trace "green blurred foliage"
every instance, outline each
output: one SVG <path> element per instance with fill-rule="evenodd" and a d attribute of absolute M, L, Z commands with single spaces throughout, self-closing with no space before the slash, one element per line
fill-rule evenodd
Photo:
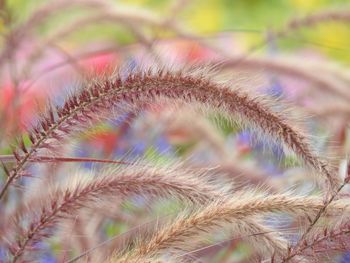
<path fill-rule="evenodd" d="M 265 40 L 267 30 L 279 30 L 286 22 L 295 17 L 300 17 L 323 9 L 350 6 L 348 0 L 196 0 L 194 1 L 185 1 L 185 8 L 176 14 L 176 20 L 188 30 L 201 35 L 210 36 L 222 31 L 238 32 L 235 36 L 247 46 L 253 46 Z M 337 23 L 326 23 L 311 29 L 304 29 L 294 33 L 289 38 L 278 41 L 280 49 L 291 52 L 302 46 L 311 47 L 331 57 L 346 62 L 350 59 L 348 48 L 350 41 L 350 26 Z M 135 39 L 128 29 L 122 26 L 101 24 L 102 25 L 94 25 L 83 28 L 72 36 L 68 40 L 77 45 L 98 39 L 115 41 L 121 44 L 131 44 Z M 163 17 L 171 15 L 170 7 L 175 5 L 176 1 L 162 0 L 114 0 L 116 6 L 120 5 L 148 9 Z M 74 9 L 51 17 L 49 21 L 40 27 L 40 32 L 44 34 L 50 34 L 88 11 L 84 10 Z M 42 0 L 7 0 L 7 6 L 11 11 L 14 22 L 24 21 L 30 12 L 46 1 Z M 4 20 L 0 24 L 0 30 L 5 31 Z M 161 36 L 168 36 L 160 33 Z"/>

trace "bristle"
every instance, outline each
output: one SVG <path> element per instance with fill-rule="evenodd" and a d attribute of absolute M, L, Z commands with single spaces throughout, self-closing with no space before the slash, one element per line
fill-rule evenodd
<path fill-rule="evenodd" d="M 10 177 L 10 172 L 4 163 L 1 161 L 1 164 L 6 176 L 9 177 Z"/>
<path fill-rule="evenodd" d="M 13 154 L 18 162 L 19 160 L 20 162 L 21 158 L 19 154 L 18 154 L 16 150 L 13 150 Z"/>
<path fill-rule="evenodd" d="M 28 149 L 27 151 L 25 144 L 22 137 L 21 139 L 20 137 L 19 142 L 19 146 L 22 151 L 27 154 L 28 153 Z"/>

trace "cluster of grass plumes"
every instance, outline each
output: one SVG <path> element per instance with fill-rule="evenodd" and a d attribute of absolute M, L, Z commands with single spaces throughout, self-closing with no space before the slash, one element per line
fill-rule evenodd
<path fill-rule="evenodd" d="M 350 215 L 350 202 L 347 185 L 350 179 L 349 165 L 344 156 L 348 156 L 350 108 L 348 104 L 350 77 L 345 66 L 326 59 L 307 62 L 299 55 L 253 55 L 254 46 L 246 51 L 227 49 L 215 44 L 218 36 L 203 37 L 186 31 L 176 15 L 191 5 L 186 1 L 175 2 L 164 17 L 146 10 L 115 6 L 112 2 L 92 0 L 84 1 L 61 0 L 44 4 L 20 22 L 15 21 L 8 6 L 0 1 L 1 15 L 7 30 L 2 36 L 0 55 L 0 94 L 12 100 L 0 106 L 0 158 L 2 169 L 0 187 L 0 262 L 37 262 L 49 256 L 58 262 L 135 262 L 223 262 L 328 262 L 349 251 Z M 122 40 L 118 44 L 101 41 L 96 50 L 83 47 L 81 53 L 68 52 L 61 44 L 82 29 L 97 24 L 110 24 L 129 33 L 134 42 Z M 330 22 L 348 23 L 350 15 L 347 9 L 331 9 L 299 18 L 291 18 L 283 27 L 269 32 L 259 46 L 274 46 L 274 41 L 293 36 L 298 30 Z M 47 87 L 51 85 L 60 87 L 42 101 L 30 98 L 38 104 L 39 112 L 28 121 L 21 119 L 22 98 L 40 85 Z M 188 57 L 204 55 L 198 61 L 187 59 L 171 60 L 160 50 L 167 45 L 181 45 L 196 45 L 196 52 L 188 51 Z M 82 9 L 82 13 L 61 28 L 38 33 L 54 16 L 75 8 Z M 115 56 L 92 76 L 84 61 L 101 55 Z M 50 64 L 44 62 L 53 52 L 63 59 Z M 266 90 L 266 86 L 284 90 L 277 96 Z M 60 69 L 66 69 L 58 78 L 49 79 Z M 6 93 L 6 84 L 14 90 L 10 95 Z M 78 84 L 70 80 L 71 75 L 79 79 Z M 26 61 L 21 63 L 17 60 L 21 55 Z M 310 112 L 312 117 L 300 121 Z M 130 62 L 130 53 L 136 58 Z"/>
<path fill-rule="evenodd" d="M 28 217 L 28 211 L 21 216 L 16 217 L 16 227 L 7 234 L 7 244 L 13 263 L 29 254 L 27 248 L 32 248 L 44 238 L 50 236 L 52 229 L 60 221 L 68 217 L 74 217 L 74 212 L 83 207 L 89 207 L 95 199 L 100 201 L 107 197 L 112 198 L 143 194 L 160 197 L 169 196 L 192 202 L 195 207 L 200 204 L 196 211 L 182 217 L 169 226 L 156 232 L 150 240 L 139 244 L 124 256 L 118 254 L 116 262 L 142 262 L 146 258 L 156 257 L 162 250 L 189 251 L 201 245 L 195 241 L 202 232 L 207 233 L 213 228 L 229 224 L 236 234 L 253 235 L 255 230 L 262 234 L 261 242 L 251 242 L 261 249 L 264 245 L 269 248 L 271 258 L 282 260 L 285 255 L 298 258 L 300 253 L 289 254 L 288 242 L 281 237 L 271 237 L 272 230 L 249 217 L 279 211 L 310 218 L 312 228 L 319 218 L 332 214 L 346 213 L 348 204 L 345 199 L 334 201 L 338 183 L 337 173 L 328 167 L 327 163 L 314 154 L 304 135 L 282 115 L 275 112 L 262 100 L 204 77 L 202 70 L 194 69 L 177 70 L 150 69 L 131 73 L 125 77 L 119 75 L 93 80 L 90 84 L 68 98 L 62 107 L 50 108 L 28 135 L 32 146 L 26 147 L 22 139 L 14 153 L 16 162 L 12 170 L 7 171 L 8 178 L 0 195 L 4 197 L 12 184 L 23 176 L 29 163 L 41 159 L 38 155 L 43 149 L 55 155 L 55 151 L 71 138 L 73 134 L 83 130 L 112 114 L 121 114 L 125 111 L 137 112 L 148 105 L 163 102 L 177 101 L 198 107 L 206 112 L 212 109 L 224 113 L 232 119 L 237 118 L 250 127 L 293 150 L 295 154 L 323 178 L 327 187 L 325 191 L 332 199 L 313 198 L 278 195 L 266 196 L 258 192 L 238 194 L 233 189 L 225 190 L 228 186 L 215 180 L 201 176 L 198 172 L 192 175 L 190 170 L 181 171 L 181 167 L 173 165 L 167 168 L 153 168 L 146 164 L 130 162 L 122 163 L 127 167 L 105 173 L 90 180 L 83 179 L 62 189 L 49 191 L 42 205 L 34 211 L 31 221 L 24 223 L 23 216 Z M 17 231 L 16 240 L 11 241 L 12 231 Z M 192 239 L 189 244 L 186 238 Z"/>

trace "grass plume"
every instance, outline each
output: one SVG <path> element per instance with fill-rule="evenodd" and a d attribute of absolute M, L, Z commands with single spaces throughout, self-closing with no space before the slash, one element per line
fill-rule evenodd
<path fill-rule="evenodd" d="M 225 194 L 213 179 L 210 179 L 203 174 L 194 174 L 188 170 L 182 170 L 174 165 L 170 167 L 144 167 L 135 163 L 134 165 L 105 171 L 95 179 L 91 180 L 79 180 L 69 188 L 55 190 L 50 194 L 51 198 L 44 203 L 40 209 L 40 213 L 36 215 L 34 221 L 30 222 L 27 229 L 22 229 L 16 243 L 10 246 L 13 257 L 13 262 L 16 262 L 23 254 L 27 248 L 32 246 L 46 236 L 47 231 L 60 221 L 60 219 L 73 216 L 75 212 L 81 207 L 91 206 L 91 202 L 106 198 L 123 198 L 136 194 L 141 195 L 161 197 L 177 197 L 182 200 L 195 203 L 205 203 L 219 198 Z"/>

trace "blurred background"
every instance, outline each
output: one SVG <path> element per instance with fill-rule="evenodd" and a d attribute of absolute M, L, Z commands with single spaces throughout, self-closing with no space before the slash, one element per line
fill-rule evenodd
<path fill-rule="evenodd" d="M 313 135 L 312 141 L 316 149 L 323 154 L 334 157 L 334 163 L 342 169 L 346 162 L 342 159 L 349 154 L 350 80 L 349 68 L 350 56 L 350 4 L 348 0 L 180 0 L 176 1 L 154 0 L 105 1 L 101 0 L 54 0 L 50 1 L 28 0 L 1 0 L 0 7 L 0 153 L 10 169 L 12 149 L 18 136 L 22 135 L 26 144 L 30 145 L 27 130 L 46 108 L 49 100 L 55 105 L 62 105 L 64 98 L 79 88 L 87 77 L 106 74 L 116 67 L 125 75 L 137 68 L 152 66 L 180 67 L 189 64 L 216 65 L 215 71 L 224 80 L 241 89 L 263 95 L 293 107 L 293 111 L 287 114 L 303 121 L 303 129 Z M 280 145 L 266 146 L 266 140 L 258 138 L 249 131 L 226 120 L 224 115 L 204 116 L 185 106 L 180 112 L 159 103 L 148 108 L 138 116 L 131 112 L 103 122 L 76 136 L 58 155 L 73 158 L 91 158 L 113 160 L 141 158 L 153 163 L 169 163 L 175 160 L 190 166 L 220 172 L 224 179 L 235 180 L 237 185 L 262 186 L 272 192 L 283 191 L 292 187 L 303 193 L 317 192 L 307 172 L 292 154 L 284 154 Z M 119 236 L 133 227 L 177 211 L 180 205 L 170 200 L 155 200 L 148 202 L 137 196 L 129 200 L 114 204 L 115 212 L 100 206 L 100 218 L 95 218 L 88 226 L 87 214 L 83 214 L 78 228 L 72 223 L 59 230 L 57 235 L 40 243 L 39 262 L 60 262 L 76 256 L 110 238 Z M 199 256 L 205 262 L 249 262 L 249 248 L 242 239 L 220 245 L 222 249 L 206 250 Z M 99 169 L 98 163 L 77 161 L 53 165 L 35 164 L 29 168 L 39 178 L 48 173 L 51 181 L 62 181 L 68 171 L 77 170 L 81 173 Z M 43 180 L 24 179 L 21 183 L 27 190 L 12 189 L 3 206 L 6 213 L 12 214 L 18 202 L 30 190 L 43 185 Z M 6 257 L 6 252 L 0 248 L 0 261 Z M 346 257 L 340 256 L 338 262 L 349 262 Z M 111 242 L 116 248 L 118 242 Z M 4 172 L 0 177 L 4 181 Z"/>

